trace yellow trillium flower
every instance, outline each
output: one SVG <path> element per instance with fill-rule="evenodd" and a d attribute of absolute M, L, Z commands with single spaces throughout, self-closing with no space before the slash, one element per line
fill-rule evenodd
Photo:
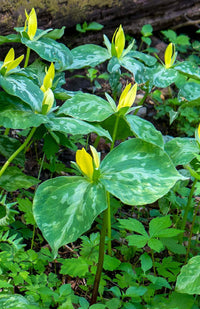
<path fill-rule="evenodd" d="M 113 36 L 112 40 L 112 44 L 114 44 L 114 46 L 117 58 L 120 58 L 124 49 L 125 45 L 125 37 L 123 29 L 121 25 L 120 26 L 120 27 L 116 29 L 116 30 Z"/>
<path fill-rule="evenodd" d="M 48 90 L 48 89 L 52 87 L 53 80 L 55 75 L 55 70 L 54 65 L 52 62 L 48 70 L 49 71 L 47 71 L 43 81 L 43 84 L 40 89 L 44 92 Z"/>
<path fill-rule="evenodd" d="M 167 47 L 165 51 L 164 58 L 165 64 L 165 68 L 167 69 L 171 67 L 174 63 L 176 58 L 175 45 L 172 43 L 170 43 Z"/>
<path fill-rule="evenodd" d="M 120 97 L 118 106 L 117 107 L 117 111 L 124 107 L 131 107 L 135 100 L 137 91 L 137 84 L 131 87 L 131 83 L 129 83 L 125 88 L 122 93 Z"/>
<path fill-rule="evenodd" d="M 15 53 L 13 48 L 11 48 L 7 54 L 5 58 L 2 66 L 1 69 L 5 67 L 6 69 L 5 74 L 9 72 L 10 70 L 14 69 L 20 64 L 24 57 L 24 55 L 22 55 L 19 57 L 15 59 L 14 60 L 15 56 Z"/>
<path fill-rule="evenodd" d="M 197 130 L 198 134 L 198 138 L 200 139 L 200 123 Z"/>
<path fill-rule="evenodd" d="M 33 39 L 36 33 L 37 29 L 37 16 L 34 8 L 33 7 L 29 15 L 28 14 L 26 10 L 25 11 L 26 19 L 25 24 L 24 31 L 26 31 L 27 25 L 28 23 L 28 28 L 27 32 L 30 39 L 30 40 L 34 40 Z"/>
<path fill-rule="evenodd" d="M 91 180 L 93 180 L 94 171 L 94 167 L 96 169 L 98 169 L 100 165 L 100 161 L 99 156 L 96 150 L 93 146 L 90 146 L 91 152 L 92 152 L 92 156 L 86 152 L 86 151 L 83 147 L 81 150 L 77 150 L 76 155 L 76 162 L 78 166 L 83 173 L 85 175 Z"/>
<path fill-rule="evenodd" d="M 45 114 L 49 113 L 49 112 L 51 109 L 53 105 L 54 101 L 54 96 L 53 92 L 50 88 L 48 89 L 44 92 L 44 97 L 42 103 L 42 114 Z"/>

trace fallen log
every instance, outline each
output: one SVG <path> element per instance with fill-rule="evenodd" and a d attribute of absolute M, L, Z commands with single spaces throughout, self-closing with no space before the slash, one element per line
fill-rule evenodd
<path fill-rule="evenodd" d="M 111 37 L 116 27 L 122 24 L 125 31 L 131 35 L 136 35 L 140 33 L 141 29 L 144 24 L 152 24 L 154 31 L 161 30 L 171 27 L 175 29 L 179 25 L 191 25 L 200 26 L 200 4 L 199 0 L 147 0 L 56 0 L 23 0 L 19 1 L 15 0 L 3 0 L 0 9 L 0 35 L 5 35 L 13 33 L 13 28 L 17 26 L 23 26 L 25 18 L 24 8 L 29 12 L 33 6 L 37 12 L 39 28 L 45 29 L 48 28 L 59 28 L 66 25 L 65 35 L 64 39 L 67 44 L 72 46 L 89 42 L 94 43 L 102 43 L 102 32 Z M 90 31 L 86 35 L 77 33 L 75 29 L 76 24 L 85 22 L 95 21 L 104 25 L 104 29 L 99 32 Z"/>

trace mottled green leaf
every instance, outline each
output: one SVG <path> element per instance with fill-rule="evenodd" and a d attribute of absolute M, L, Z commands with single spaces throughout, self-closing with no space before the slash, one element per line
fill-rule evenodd
<path fill-rule="evenodd" d="M 111 138 L 108 132 L 99 126 L 97 125 L 93 125 L 78 119 L 76 119 L 65 117 L 60 117 L 56 118 L 52 118 L 49 122 L 47 127 L 53 131 L 57 131 L 62 132 L 66 134 L 87 134 L 93 132 L 97 133 L 99 136 L 103 136 L 109 138 L 107 139 L 111 140 Z"/>
<path fill-rule="evenodd" d="M 175 166 L 187 164 L 192 161 L 192 160 L 195 156 L 195 154 L 199 153 L 199 148 L 198 144 L 195 139 L 191 138 L 185 138 L 187 137 L 180 138 L 178 137 L 171 140 L 164 145 L 164 148 L 172 160 Z"/>
<path fill-rule="evenodd" d="M 18 168 L 14 166 L 10 166 L 12 167 L 8 167 L 4 173 L 0 178 L 0 187 L 10 192 L 16 191 L 17 190 L 23 188 L 27 189 L 34 185 L 35 185 L 39 182 L 38 179 L 35 178 L 31 176 L 28 176 L 25 174 Z"/>
<path fill-rule="evenodd" d="M 0 75 L 0 84 L 3 89 L 9 94 L 19 98 L 23 101 L 28 105 L 30 106 L 33 111 L 40 111 L 41 109 L 43 97 L 43 93 L 37 85 L 35 84 L 29 79 L 25 77 L 18 74 L 10 74 L 12 75 L 4 76 Z"/>
<path fill-rule="evenodd" d="M 28 308 L 27 305 L 30 304 L 28 300 L 24 297 L 21 295 L 16 294 L 8 295 L 10 294 L 5 294 L 1 293 L 0 298 L 0 306 L 3 308 L 9 309 L 13 309 L 17 308 L 22 309 Z"/>
<path fill-rule="evenodd" d="M 157 61 L 158 60 L 154 57 L 150 55 L 146 54 L 142 52 L 136 51 L 133 51 L 129 52 L 128 56 L 132 56 L 132 57 L 142 61 L 142 63 L 143 61 L 145 65 L 150 66 L 154 65 Z"/>
<path fill-rule="evenodd" d="M 183 86 L 182 86 L 179 92 L 178 97 L 180 101 L 185 99 L 189 101 L 192 101 L 198 99 L 200 96 L 200 84 L 198 83 L 192 82 L 188 82 Z"/>
<path fill-rule="evenodd" d="M 188 61 L 184 61 L 179 64 L 175 66 L 175 69 L 182 73 L 186 74 L 189 77 L 200 79 L 200 69 L 195 63 Z"/>
<path fill-rule="evenodd" d="M 127 117 L 120 116 L 117 131 L 116 136 L 116 140 L 123 139 L 125 139 L 134 135 L 130 127 L 130 125 L 126 118 Z M 106 131 L 107 129 L 112 137 L 113 135 L 115 124 L 117 118 L 117 114 L 112 114 L 111 116 L 106 119 L 102 122 L 101 121 L 101 125 Z"/>
<path fill-rule="evenodd" d="M 110 55 L 108 51 L 104 48 L 100 46 L 92 44 L 84 44 L 86 45 L 81 45 L 71 50 L 71 52 L 73 56 L 73 61 L 71 65 L 67 68 L 65 69 L 78 69 L 89 66 L 94 67 L 99 64 L 106 61 L 106 60 L 110 58 Z"/>
<path fill-rule="evenodd" d="M 114 113 L 114 112 L 109 103 L 109 102 L 98 96 L 86 93 L 79 93 L 81 94 L 77 94 L 70 99 L 67 100 L 62 106 L 59 110 L 59 114 L 63 114 L 72 116 L 72 117 L 84 120 L 91 122 L 98 122 L 102 121 L 107 118 L 112 114 Z"/>
<path fill-rule="evenodd" d="M 167 193 L 177 180 L 182 179 L 182 176 L 177 172 L 167 154 L 160 147 L 141 140 L 142 139 L 134 138 L 136 139 L 131 139 L 122 143 L 110 152 L 101 163 L 101 171 L 102 175 L 100 180 L 104 185 L 107 191 L 117 197 L 123 202 L 129 205 L 140 205 L 152 203 Z"/>
<path fill-rule="evenodd" d="M 133 58 L 128 55 L 124 57 L 120 60 L 120 63 L 122 67 L 123 67 L 132 73 L 133 73 L 134 76 L 137 83 L 145 83 L 148 79 L 149 81 L 149 71 L 147 67 L 141 62 Z"/>
<path fill-rule="evenodd" d="M 42 58 L 50 62 L 54 62 L 55 64 L 55 69 L 58 70 L 65 70 L 69 67 L 72 62 L 73 58 L 71 53 L 69 49 L 63 44 L 59 43 L 52 39 L 51 38 L 43 37 L 36 41 L 27 39 L 25 37 L 23 38 L 22 39 L 22 43 L 26 45 L 28 47 L 33 50 Z"/>
<path fill-rule="evenodd" d="M 181 272 L 178 277 L 177 279 L 176 286 L 176 291 L 180 293 L 193 294 L 200 294 L 200 256 L 194 256 L 189 260 L 188 264 L 184 265 L 181 270 Z"/>
<path fill-rule="evenodd" d="M 127 120 L 130 125 L 130 127 L 133 132 L 135 136 L 143 140 L 154 144 L 163 148 L 164 144 L 162 135 L 160 131 L 156 130 L 152 123 L 146 120 L 134 115 L 127 115 L 126 118 Z"/>
<path fill-rule="evenodd" d="M 82 177 L 73 176 L 69 177 L 62 176 L 57 178 L 51 179 L 41 184 L 37 189 L 33 203 L 33 211 L 36 222 L 52 249 L 55 257 L 58 250 L 61 246 L 74 241 L 90 228 L 95 219 L 103 210 L 107 208 L 106 195 L 105 189 L 100 183 L 96 184 L 93 184 L 89 182 Z"/>
<path fill-rule="evenodd" d="M 167 87 L 176 81 L 176 80 L 178 76 L 178 72 L 174 69 L 171 68 L 167 69 L 163 66 L 160 65 L 154 70 L 153 75 L 153 84 L 158 87 L 166 88 Z"/>

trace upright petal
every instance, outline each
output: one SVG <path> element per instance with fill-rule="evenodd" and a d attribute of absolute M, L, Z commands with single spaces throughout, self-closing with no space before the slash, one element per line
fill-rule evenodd
<path fill-rule="evenodd" d="M 33 39 L 36 33 L 37 29 L 37 18 L 36 13 L 34 8 L 33 7 L 29 15 L 28 22 L 28 33 L 30 40 L 34 40 Z"/>
<path fill-rule="evenodd" d="M 76 162 L 79 167 L 84 174 L 92 180 L 94 170 L 93 165 L 93 160 L 90 154 L 89 155 L 83 147 L 81 150 L 77 150 L 76 155 Z"/>
<path fill-rule="evenodd" d="M 91 150 L 94 161 L 95 168 L 97 168 L 98 169 L 100 165 L 100 160 L 99 155 L 95 148 L 91 145 L 90 146 L 90 150 Z"/>

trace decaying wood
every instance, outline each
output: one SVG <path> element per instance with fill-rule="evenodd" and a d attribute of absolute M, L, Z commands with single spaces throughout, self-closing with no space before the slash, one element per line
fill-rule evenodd
<path fill-rule="evenodd" d="M 127 33 L 134 35 L 139 33 L 144 24 L 151 24 L 154 30 L 162 30 L 170 27 L 175 28 L 180 24 L 188 23 L 199 27 L 200 11 L 200 1 L 198 0 L 134 0 L 47 0 L 1 0 L 0 15 L 0 35 L 5 35 L 13 33 L 13 28 L 17 26 L 23 26 L 25 18 L 24 11 L 25 7 L 29 12 L 32 7 L 35 7 L 38 17 L 38 23 L 40 28 L 59 28 L 66 25 L 65 39 L 67 44 L 70 45 L 73 37 L 73 44 L 94 43 L 98 43 L 102 42 L 102 33 L 104 33 L 111 37 L 115 29 L 121 24 Z M 96 21 L 104 25 L 103 32 L 87 32 L 87 35 L 79 34 L 75 31 L 75 24 L 85 22 Z"/>

